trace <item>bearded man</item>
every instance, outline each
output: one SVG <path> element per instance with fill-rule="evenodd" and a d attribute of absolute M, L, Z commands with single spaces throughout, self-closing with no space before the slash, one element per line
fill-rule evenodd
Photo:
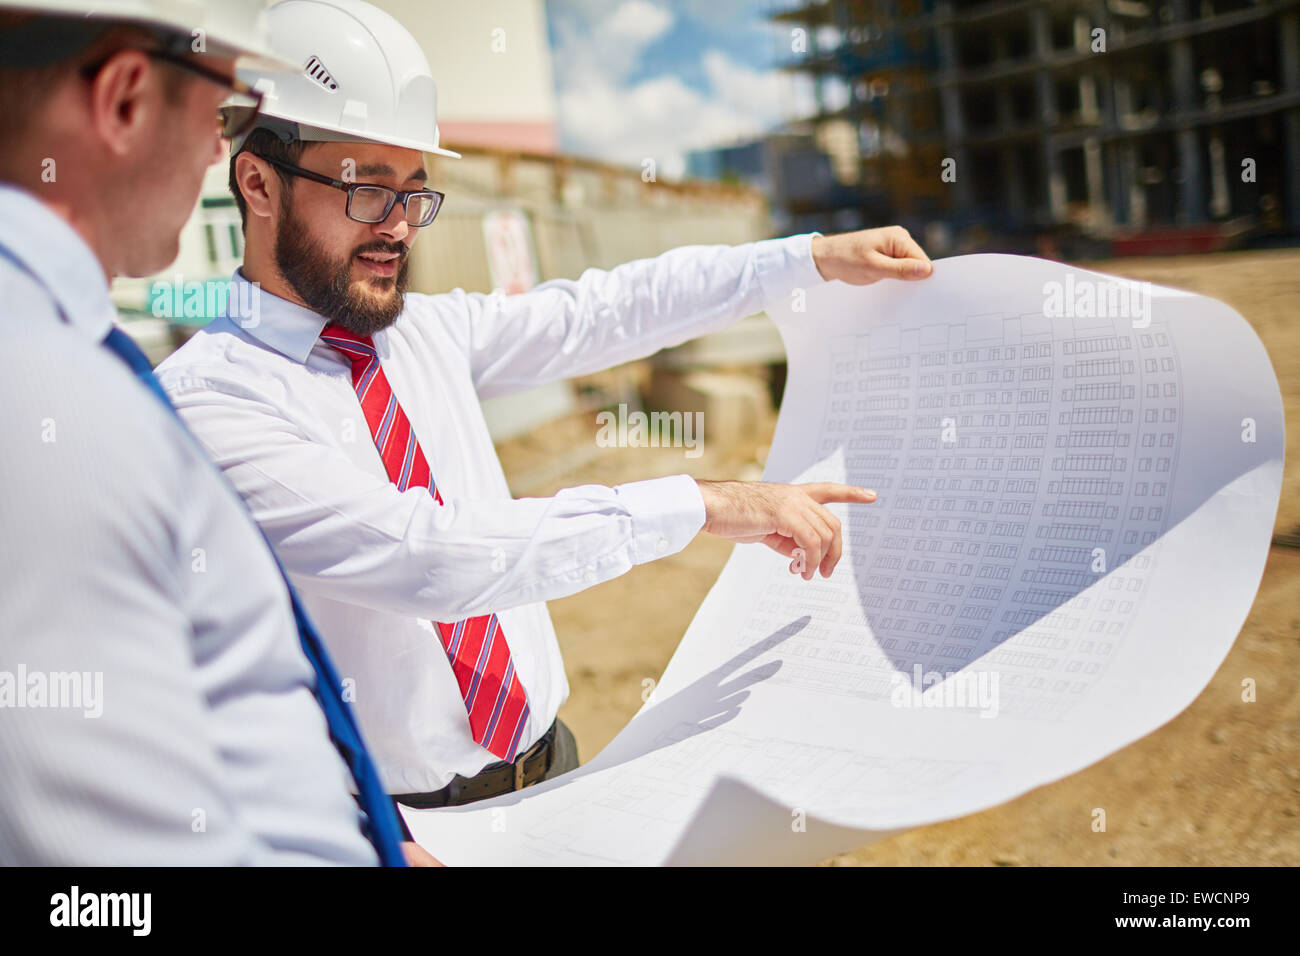
<path fill-rule="evenodd" d="M 266 94 L 257 130 L 231 146 L 230 183 L 244 220 L 246 252 L 230 301 L 249 301 L 243 282 L 259 284 L 258 309 L 217 319 L 159 367 L 161 381 L 183 416 L 244 498 L 302 591 L 345 680 L 389 791 L 400 804 L 423 808 L 459 804 L 519 788 L 578 766 L 576 743 L 556 715 L 569 690 L 545 601 L 572 594 L 682 549 L 701 530 L 739 541 L 760 541 L 788 557 L 805 580 L 832 572 L 841 554 L 841 526 L 827 502 L 871 503 L 875 492 L 846 485 L 698 481 L 684 474 L 607 487 L 583 484 L 547 498 L 512 499 L 478 400 L 621 364 L 730 324 L 799 289 L 837 278 L 854 283 L 928 275 L 930 262 L 903 230 L 894 227 L 835 236 L 811 234 L 739 245 L 686 246 L 572 280 L 555 279 L 519 295 L 407 293 L 408 253 L 418 234 L 433 223 L 445 196 L 429 186 L 422 152 L 458 157 L 438 144 L 433 77 L 416 43 L 394 18 L 359 0 L 286 0 L 269 11 L 276 52 L 307 67 L 299 78 L 246 77 Z"/>

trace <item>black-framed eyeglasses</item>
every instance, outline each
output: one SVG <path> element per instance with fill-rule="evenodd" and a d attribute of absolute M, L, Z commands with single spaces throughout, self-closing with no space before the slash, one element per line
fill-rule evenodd
<path fill-rule="evenodd" d="M 166 62 L 210 81 L 230 91 L 231 96 L 218 107 L 216 120 L 218 133 L 224 139 L 234 139 L 248 132 L 256 125 L 263 101 L 263 93 L 240 79 L 226 76 L 215 70 L 210 69 L 182 55 L 161 49 L 148 49 L 139 51 L 152 58 Z M 120 51 L 115 52 L 82 68 L 82 75 L 88 79 L 93 78 L 111 57 Z"/>
<path fill-rule="evenodd" d="M 401 191 L 377 184 L 348 183 L 270 157 L 260 156 L 263 160 L 291 174 L 348 192 L 346 215 L 357 222 L 372 224 L 385 221 L 398 201 L 402 203 L 406 222 L 413 227 L 425 227 L 433 222 L 445 198 L 445 193 L 427 188 L 409 191 Z"/>

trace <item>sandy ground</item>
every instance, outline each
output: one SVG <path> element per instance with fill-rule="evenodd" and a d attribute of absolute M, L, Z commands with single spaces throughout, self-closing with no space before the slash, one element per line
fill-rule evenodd
<path fill-rule="evenodd" d="M 1225 663 L 1193 706 L 1156 732 L 1083 772 L 982 813 L 908 832 L 826 861 L 831 865 L 1257 865 L 1300 864 L 1300 549 L 1274 546 L 1252 611 Z M 658 678 L 733 546 L 704 534 L 678 554 L 637 568 L 622 577 L 550 604 L 570 680 L 572 695 L 560 715 L 574 729 L 584 762 L 613 738 L 640 706 L 644 681 Z M 1300 531 L 1300 252 L 1279 251 L 1090 263 L 1090 268 L 1206 293 L 1229 303 L 1252 324 L 1271 355 L 1282 390 L 1289 430 L 1286 476 L 1277 526 L 1280 535 Z M 706 478 L 756 477 L 775 416 L 756 445 L 721 459 L 708 452 L 692 461 L 679 449 L 601 449 L 593 456 L 580 451 L 594 446 L 595 418 L 582 416 L 549 425 L 499 448 L 516 496 L 546 495 L 579 483 L 614 483 L 683 472 Z M 1256 680 L 1257 701 L 1241 701 L 1242 679 Z M 1093 809 L 1106 810 L 1107 832 L 1092 832 Z"/>

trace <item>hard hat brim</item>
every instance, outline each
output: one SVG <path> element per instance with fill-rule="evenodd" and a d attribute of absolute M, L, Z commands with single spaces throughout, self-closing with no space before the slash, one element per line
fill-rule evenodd
<path fill-rule="evenodd" d="M 265 110 L 259 115 L 275 118 L 284 122 L 291 123 L 298 127 L 298 138 L 304 142 L 363 142 L 407 148 L 452 158 L 463 158 L 461 154 L 426 141 L 383 135 L 370 135 L 354 129 L 349 129 L 338 125 L 319 123 L 305 124 L 272 111 Z"/>

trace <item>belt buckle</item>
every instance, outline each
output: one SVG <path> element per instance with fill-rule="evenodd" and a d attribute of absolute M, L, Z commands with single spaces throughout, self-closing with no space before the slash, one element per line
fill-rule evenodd
<path fill-rule="evenodd" d="M 527 761 L 543 751 L 547 743 L 546 736 L 540 739 L 526 751 L 518 755 L 513 764 L 513 789 L 517 791 L 525 788 L 526 785 L 524 781 Z"/>

